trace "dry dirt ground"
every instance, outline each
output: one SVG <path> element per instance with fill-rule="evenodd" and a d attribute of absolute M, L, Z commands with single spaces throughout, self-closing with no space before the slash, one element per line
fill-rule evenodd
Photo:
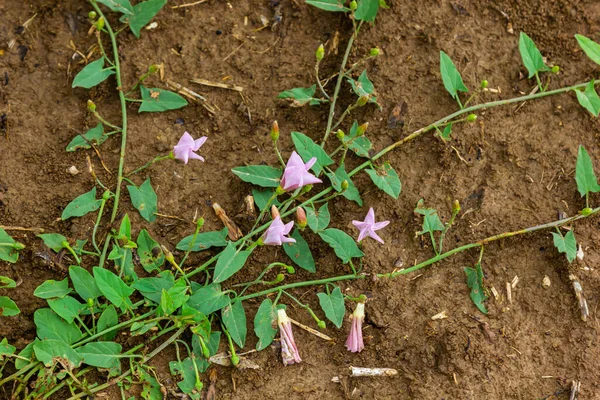
<path fill-rule="evenodd" d="M 581 399 L 600 399 L 600 356 L 597 308 L 600 298 L 598 218 L 576 223 L 575 232 L 586 253 L 584 261 L 570 265 L 554 248 L 549 231 L 507 240 L 486 247 L 483 262 L 486 286 L 498 289 L 502 298 L 488 300 L 489 315 L 479 313 L 471 301 L 462 268 L 476 263 L 478 253 L 464 253 L 417 273 L 390 280 L 352 282 L 340 286 L 351 295 L 368 294 L 365 351 L 351 355 L 344 347 L 348 324 L 342 330 L 328 329 L 336 344 L 328 344 L 301 330 L 295 332 L 304 363 L 284 368 L 274 347 L 251 356 L 261 369 L 240 371 L 218 366 L 217 394 L 221 399 L 477 399 L 569 399 L 571 379 L 581 381 Z M 329 50 L 322 68 L 324 77 L 336 72 L 352 26 L 342 15 L 320 11 L 297 0 L 280 0 L 281 24 L 260 31 L 261 17 L 273 18 L 275 0 L 210 1 L 184 9 L 170 9 L 171 1 L 157 17 L 158 27 L 136 39 L 128 31 L 119 36 L 125 83 L 130 84 L 153 63 L 164 63 L 166 76 L 204 94 L 220 111 L 211 116 L 200 104 L 162 114 L 142 115 L 131 105 L 127 166 L 129 170 L 170 149 L 184 130 L 210 138 L 202 150 L 206 163 L 158 163 L 136 179 L 151 176 L 159 198 L 159 212 L 191 221 L 196 211 L 207 219 L 206 230 L 221 229 L 209 203 L 215 200 L 233 215 L 241 211 L 250 186 L 238 180 L 229 170 L 242 164 L 277 163 L 268 134 L 271 122 L 278 119 L 286 155 L 292 148 L 289 131 L 301 131 L 316 139 L 322 137 L 328 115 L 326 106 L 294 109 L 275 97 L 281 90 L 312 84 L 314 53 L 320 42 Z M 556 220 L 558 209 L 572 215 L 584 206 L 573 178 L 578 145 L 582 143 L 600 168 L 597 121 L 578 105 L 572 93 L 520 105 L 486 110 L 475 124 L 456 126 L 453 141 L 447 145 L 429 133 L 385 156 L 398 172 L 404 186 L 398 201 L 376 190 L 365 174 L 355 178 L 367 206 L 374 207 L 379 218 L 392 221 L 384 232 L 385 245 L 370 241 L 364 246 L 366 271 L 389 272 L 399 257 L 408 265 L 432 256 L 432 248 L 414 236 L 421 223 L 412 211 L 419 199 L 438 209 L 443 220 L 449 218 L 452 200 L 459 199 L 473 211 L 460 215 L 446 242 L 453 247 L 498 233 Z M 600 42 L 600 3 L 592 0 L 388 1 L 390 8 L 361 32 L 351 63 L 377 44 L 384 53 L 367 67 L 383 108 L 365 107 L 353 117 L 370 124 L 368 132 L 377 150 L 457 109 L 444 89 L 439 72 L 439 49 L 452 56 L 470 89 L 486 78 L 501 94 L 485 93 L 478 101 L 502 100 L 531 90 L 533 83 L 524 78 L 518 48 L 518 32 L 528 32 L 550 63 L 560 65 L 561 73 L 551 78 L 552 89 L 598 77 L 599 70 L 579 49 L 572 35 L 580 33 Z M 0 225 L 34 227 L 76 238 L 89 237 L 94 221 L 86 217 L 65 222 L 59 220 L 61 211 L 72 198 L 90 189 L 90 177 L 85 171 L 85 152 L 65 153 L 64 148 L 74 135 L 97 124 L 85 109 L 88 98 L 92 98 L 108 119 L 118 119 L 118 101 L 110 80 L 91 91 L 70 88 L 73 75 L 82 67 L 71 62 L 70 42 L 83 51 L 95 43 L 86 33 L 89 7 L 84 0 L 5 0 L 0 3 L 0 98 Z M 31 232 L 10 232 L 27 246 L 15 267 L 0 262 L 0 274 L 23 280 L 17 289 L 0 293 L 11 296 L 23 311 L 18 317 L 0 318 L 0 335 L 22 347 L 34 338 L 33 312 L 45 303 L 31 294 L 46 279 L 61 279 L 66 274 L 35 262 L 37 241 Z M 194 230 L 192 223 L 164 218 L 145 225 L 133 209 L 125 209 L 132 217 L 135 232 L 146 225 L 155 239 L 170 247 Z M 318 264 L 316 276 L 300 271 L 295 279 L 311 279 L 349 272 L 315 234 L 308 239 Z M 361 219 L 366 210 L 342 198 L 332 201 L 332 226 L 351 232 L 351 219 Z M 331 382 L 332 377 L 346 374 L 349 365 L 397 368 L 400 374 L 393 378 L 342 379 L 342 384 Z M 576 273 L 583 285 L 592 315 L 583 323 L 568 274 Z M 239 280 L 244 282 L 283 253 L 257 251 Z M 196 86 L 188 81 L 194 77 L 217 81 L 229 76 L 229 82 L 243 87 L 243 99 L 237 92 Z M 118 160 L 119 138 L 112 138 L 100 148 L 103 160 L 114 173 Z M 174 385 L 166 367 L 174 352 L 168 352 L 153 362 L 166 385 Z M 405 103 L 404 126 L 388 127 L 388 118 L 395 106 Z M 314 288 L 294 292 L 318 309 Z M 511 304 L 506 301 L 505 284 L 519 276 Z M 312 320 L 301 309 L 290 308 L 289 314 L 308 325 Z M 37 12 L 36 18 L 23 34 L 15 36 L 15 29 Z M 89 153 L 103 179 L 111 180 L 93 153 Z M 344 86 L 340 104 L 347 104 L 354 96 Z M 445 310 L 449 318 L 433 321 L 430 317 Z M 83 173 L 73 176 L 65 171 L 73 164 Z M 192 257 L 192 264 L 208 259 L 209 253 Z M 540 283 L 546 274 L 552 283 L 547 291 Z M 259 302 L 248 305 L 250 322 Z M 4 45 L 14 37 L 18 41 L 11 51 Z M 335 39 L 339 39 L 339 53 L 330 50 Z M 248 350 L 257 340 L 249 333 Z M 237 219 L 244 230 L 249 223 Z"/>

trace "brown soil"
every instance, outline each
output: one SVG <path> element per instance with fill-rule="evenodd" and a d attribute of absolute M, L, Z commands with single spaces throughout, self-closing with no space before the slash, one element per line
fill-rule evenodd
<path fill-rule="evenodd" d="M 576 235 L 587 251 L 584 261 L 570 266 L 554 248 L 548 231 L 487 246 L 483 261 L 487 287 L 497 288 L 503 300 L 488 299 L 489 316 L 480 315 L 470 300 L 462 267 L 474 265 L 478 254 L 464 253 L 413 275 L 387 280 L 354 282 L 340 285 L 350 295 L 368 294 L 365 350 L 357 355 L 343 348 L 348 326 L 326 331 L 337 340 L 333 346 L 297 329 L 296 338 L 304 363 L 282 369 L 279 353 L 274 347 L 250 356 L 261 369 L 241 371 L 218 367 L 218 399 L 332 399 L 336 398 L 395 399 L 498 399 L 569 398 L 571 380 L 581 380 L 581 399 L 600 399 L 597 305 L 600 281 L 597 274 L 599 227 L 597 219 L 576 224 Z M 185 9 L 165 8 L 156 19 L 159 27 L 135 39 L 129 32 L 120 35 L 125 83 L 129 85 L 152 63 L 164 63 L 166 76 L 204 94 L 220 110 L 212 117 L 199 104 L 163 114 L 140 114 L 131 106 L 127 169 L 131 169 L 170 149 L 184 130 L 210 137 L 202 152 L 207 162 L 158 164 L 134 179 L 140 182 L 150 175 L 159 197 L 159 212 L 191 220 L 197 211 L 206 218 L 206 231 L 222 228 L 209 205 L 214 200 L 235 216 L 251 188 L 231 174 L 230 168 L 244 164 L 277 163 L 267 132 L 272 121 L 278 119 L 286 155 L 292 149 L 288 133 L 295 129 L 319 139 L 326 123 L 326 107 L 294 109 L 275 97 L 281 90 L 311 84 L 315 48 L 340 36 L 340 54 L 327 55 L 322 75 L 334 74 L 352 27 L 340 15 L 323 12 L 293 0 L 281 0 L 282 23 L 274 29 L 260 29 L 260 16 L 273 17 L 269 0 L 211 1 Z M 474 210 L 458 220 L 447 241 L 448 246 L 462 245 L 486 236 L 554 220 L 559 209 L 571 215 L 583 207 L 573 176 L 578 144 L 583 144 L 600 167 L 599 126 L 570 94 L 482 112 L 476 124 L 456 126 L 452 148 L 428 134 L 386 156 L 402 178 L 403 190 L 397 201 L 376 190 L 363 173 L 354 180 L 363 193 L 365 205 L 374 207 L 379 217 L 393 221 L 384 232 L 385 246 L 368 240 L 364 247 L 366 271 L 388 272 L 399 257 L 408 265 L 431 256 L 433 250 L 414 236 L 421 224 L 411 211 L 421 197 L 447 220 L 453 199 L 469 200 Z M 579 50 L 573 37 L 576 32 L 600 40 L 600 5 L 594 1 L 518 1 L 514 0 L 418 2 L 388 0 L 391 9 L 380 13 L 375 26 L 365 27 L 351 62 L 377 44 L 384 54 L 367 67 L 384 111 L 367 106 L 354 116 L 361 122 L 369 121 L 369 135 L 379 150 L 418 128 L 455 111 L 456 105 L 444 90 L 439 74 L 439 49 L 446 51 L 456 62 L 468 87 L 475 88 L 483 78 L 502 90 L 500 95 L 486 94 L 481 100 L 491 101 L 530 91 L 532 82 L 519 78 L 523 70 L 518 51 L 518 31 L 527 32 L 561 73 L 551 79 L 551 89 L 597 77 L 598 70 Z M 112 180 L 93 153 L 63 151 L 73 135 L 97 124 L 85 109 L 86 99 L 92 98 L 109 121 L 119 118 L 113 79 L 92 90 L 71 89 L 71 78 L 81 67 L 71 62 L 70 40 L 84 52 L 96 40 L 86 35 L 87 3 L 73 0 L 0 1 L 0 44 L 16 38 L 16 47 L 0 56 L 0 110 L 9 120 L 0 134 L 0 225 L 38 227 L 74 238 L 89 238 L 94 222 L 90 216 L 62 223 L 58 218 L 66 203 L 92 186 L 84 162 L 87 153 L 104 181 Z M 0 262 L 0 274 L 23 279 L 18 289 L 0 293 L 11 296 L 23 311 L 18 317 L 0 318 L 0 335 L 21 347 L 34 338 L 33 312 L 46 303 L 32 296 L 33 290 L 45 279 L 62 279 L 65 273 L 40 264 L 33 255 L 37 241 L 31 232 L 10 232 L 27 246 L 15 267 Z M 171 247 L 194 230 L 192 224 L 164 218 L 145 225 L 133 209 L 128 209 L 136 231 L 146 226 L 157 240 Z M 296 280 L 349 273 L 315 235 L 307 235 L 318 265 L 316 276 L 300 271 Z M 361 219 L 366 211 L 343 198 L 332 201 L 332 226 L 351 232 L 351 219 Z M 330 380 L 346 373 L 349 365 L 396 368 L 401 373 L 395 378 L 342 379 L 343 385 Z M 239 280 L 246 281 L 283 253 L 264 248 L 255 254 Z M 592 318 L 582 322 L 568 273 L 577 273 L 587 296 Z M 188 79 L 195 77 L 218 81 L 226 77 L 244 89 L 244 98 L 232 91 L 194 86 Z M 120 139 L 112 138 L 101 147 L 102 159 L 115 174 Z M 388 128 L 388 116 L 401 101 L 409 105 L 404 128 Z M 174 385 L 165 367 L 172 353 L 153 361 L 166 385 Z M 505 283 L 519 276 L 511 305 L 505 300 Z M 294 292 L 318 309 L 314 288 Z M 310 316 L 291 305 L 289 315 L 311 326 Z M 15 36 L 15 29 L 36 12 L 37 16 L 25 33 Z M 340 103 L 347 104 L 354 96 L 345 87 Z M 449 318 L 433 321 L 430 317 L 445 310 Z M 73 164 L 83 173 L 73 176 L 65 171 Z M 552 282 L 547 291 L 540 285 L 545 274 Z M 250 322 L 259 301 L 248 304 Z M 256 342 L 250 326 L 247 350 Z M 193 264 L 207 259 L 208 253 L 191 258 Z M 509 20 L 515 33 L 506 31 Z"/>

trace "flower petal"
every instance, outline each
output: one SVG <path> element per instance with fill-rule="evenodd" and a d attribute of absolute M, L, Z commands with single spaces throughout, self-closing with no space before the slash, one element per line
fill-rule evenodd
<path fill-rule="evenodd" d="M 208 138 L 205 136 L 195 140 L 194 141 L 193 151 L 198 151 L 201 146 L 205 143 Z"/>

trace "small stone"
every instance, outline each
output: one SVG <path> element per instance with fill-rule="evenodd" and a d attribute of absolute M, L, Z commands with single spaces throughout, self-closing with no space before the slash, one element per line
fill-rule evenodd
<path fill-rule="evenodd" d="M 542 287 L 546 289 L 548 289 L 550 287 L 551 283 L 550 278 L 546 275 L 545 275 L 542 281 Z"/>
<path fill-rule="evenodd" d="M 75 175 L 79 174 L 79 171 L 74 165 L 70 167 L 65 171 L 71 175 L 75 176 Z"/>

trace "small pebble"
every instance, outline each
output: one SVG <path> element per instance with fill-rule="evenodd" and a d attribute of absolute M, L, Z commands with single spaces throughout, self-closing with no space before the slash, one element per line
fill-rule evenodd
<path fill-rule="evenodd" d="M 71 175 L 75 176 L 75 175 L 79 174 L 79 171 L 74 165 L 70 167 L 65 170 Z"/>
<path fill-rule="evenodd" d="M 549 288 L 551 284 L 550 279 L 547 275 L 545 275 L 542 281 L 542 286 L 543 288 L 547 289 Z"/>

